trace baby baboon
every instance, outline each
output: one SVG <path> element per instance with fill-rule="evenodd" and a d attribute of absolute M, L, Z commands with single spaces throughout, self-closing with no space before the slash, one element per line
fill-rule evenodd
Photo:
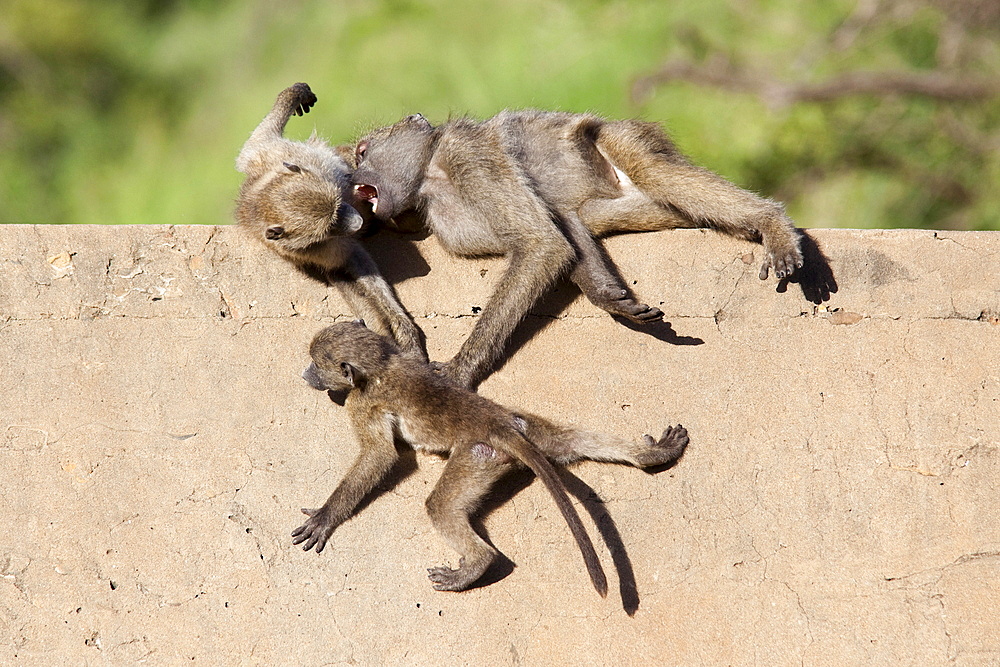
<path fill-rule="evenodd" d="M 473 386 L 482 378 L 523 316 L 555 279 L 572 266 L 570 277 L 591 301 L 608 312 L 642 324 L 663 318 L 660 310 L 636 301 L 594 238 L 611 233 L 685 227 L 707 227 L 764 244 L 765 258 L 759 274 L 763 280 L 772 268 L 780 279 L 802 266 L 798 232 L 779 204 L 747 192 L 709 171 L 690 164 L 657 125 L 633 120 L 607 121 L 592 115 L 529 110 L 505 111 L 486 121 L 453 120 L 435 128 L 418 113 L 370 134 L 356 148 L 357 167 L 353 176 L 357 198 L 370 201 L 375 216 L 386 222 L 410 210 L 420 210 L 444 247 L 457 255 L 507 255 L 510 264 L 460 351 L 442 370 L 462 385 Z"/>
<path fill-rule="evenodd" d="M 353 161 L 350 148 L 335 149 L 314 134 L 304 143 L 283 138 L 283 131 L 290 117 L 308 112 L 317 99 L 306 83 L 297 83 L 281 92 L 270 112 L 251 135 L 238 156 L 235 166 L 247 176 L 240 189 L 235 215 L 238 223 L 275 252 L 311 275 L 336 284 L 354 311 L 389 332 L 404 349 L 425 358 L 422 335 L 368 254 L 353 238 L 362 228 L 363 218 L 345 199 L 351 199 L 350 166 L 344 157 Z"/>
<path fill-rule="evenodd" d="M 675 462 L 688 444 L 688 434 L 682 426 L 668 428 L 658 441 L 647 435 L 640 443 L 559 426 L 534 415 L 513 412 L 443 378 L 424 363 L 400 354 L 396 345 L 357 322 L 334 324 L 318 333 L 309 347 L 313 362 L 302 375 L 312 387 L 322 390 L 348 390 L 345 405 L 360 442 L 360 454 L 322 508 L 301 510 L 311 518 L 292 532 L 294 543 L 321 553 L 332 532 L 352 514 L 360 502 L 390 470 L 398 457 L 393 438 L 400 437 L 416 449 L 449 456 L 445 469 L 426 504 L 433 525 L 461 556 L 458 569 L 435 567 L 428 571 L 435 590 L 465 590 L 479 579 L 497 556 L 497 551 L 474 531 L 469 519 L 498 478 L 523 463 L 544 482 L 570 527 L 583 554 L 592 583 L 602 596 L 606 595 L 607 581 L 591 542 L 550 460 L 562 465 L 583 459 L 622 462 L 645 468 Z"/>

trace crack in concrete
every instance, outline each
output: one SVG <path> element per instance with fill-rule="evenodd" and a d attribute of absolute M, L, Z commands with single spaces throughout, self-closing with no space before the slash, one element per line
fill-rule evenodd
<path fill-rule="evenodd" d="M 921 570 L 907 574 L 883 577 L 884 582 L 905 582 L 910 579 L 927 575 L 935 575 L 931 581 L 916 584 L 915 588 L 934 587 L 948 570 L 981 560 L 1000 559 L 1000 551 L 989 551 L 975 552 L 961 555 L 950 563 Z"/>
<path fill-rule="evenodd" d="M 295 302 L 289 302 L 291 312 L 271 315 L 252 312 L 252 304 L 247 309 L 247 313 L 238 317 L 232 313 L 242 310 L 234 307 L 234 300 L 220 287 L 216 292 L 220 300 L 219 309 L 201 314 L 170 312 L 159 314 L 142 314 L 127 312 L 114 312 L 115 305 L 108 306 L 108 298 L 119 300 L 111 294 L 99 305 L 92 303 L 79 302 L 80 307 L 75 315 L 61 315 L 54 313 L 39 313 L 31 315 L 7 314 L 3 315 L 3 324 L 9 326 L 42 322 L 65 321 L 89 321 L 102 318 L 115 319 L 154 320 L 169 319 L 183 321 L 222 319 L 230 318 L 245 321 L 261 320 L 266 321 L 302 317 L 318 321 L 355 317 L 350 313 L 319 314 L 323 309 L 315 309 L 315 314 L 309 315 L 299 310 Z M 1000 316 L 994 308 L 982 308 L 976 316 L 957 313 L 944 316 L 928 315 L 909 317 L 884 313 L 863 313 L 863 320 L 882 320 L 912 323 L 928 321 L 961 321 L 985 324 L 995 326 L 1000 325 Z M 608 314 L 602 310 L 593 314 L 576 314 L 570 313 L 550 314 L 530 312 L 525 316 L 555 321 L 583 321 L 607 318 Z M 711 314 L 699 315 L 666 315 L 665 320 L 713 320 L 721 333 L 721 323 L 727 319 L 725 307 L 721 307 Z M 458 313 L 444 313 L 432 311 L 424 314 L 410 314 L 417 320 L 451 319 L 456 320 L 479 318 L 480 314 Z M 793 320 L 803 319 L 830 320 L 823 314 L 812 314 L 805 311 L 795 315 L 775 315 L 778 319 Z M 155 297 L 150 301 L 158 303 L 168 300 L 169 296 Z M 328 301 L 325 297 L 317 303 L 324 304 Z M 144 293 L 153 294 L 147 290 L 136 290 Z M 83 312 L 87 309 L 93 309 L 98 312 Z"/>

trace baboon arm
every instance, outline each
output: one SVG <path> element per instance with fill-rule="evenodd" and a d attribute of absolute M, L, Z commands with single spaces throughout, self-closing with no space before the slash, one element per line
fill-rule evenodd
<path fill-rule="evenodd" d="M 359 454 L 339 485 L 325 504 L 323 508 L 330 508 L 332 516 L 342 516 L 340 523 L 351 515 L 359 503 L 384 478 L 399 458 L 394 445 L 392 421 L 389 415 L 359 418 L 352 414 L 352 420 L 355 424 L 360 446 Z"/>
<path fill-rule="evenodd" d="M 407 355 L 427 361 L 423 334 L 399 301 L 391 285 L 386 281 L 369 255 L 360 245 L 354 244 L 353 250 L 342 272 L 348 280 L 338 280 L 336 284 L 341 293 L 358 317 L 362 318 L 376 330 L 380 328 L 385 329 Z"/>
<path fill-rule="evenodd" d="M 360 452 L 349 470 L 323 506 L 318 509 L 302 509 L 310 518 L 292 533 L 294 544 L 304 543 L 302 548 L 307 551 L 315 545 L 317 553 L 322 551 L 332 532 L 352 515 L 354 511 L 367 494 L 371 492 L 392 468 L 398 458 L 394 445 L 392 424 L 389 415 L 372 419 L 367 423 L 358 424 L 359 420 L 355 419 L 360 443 Z"/>
<path fill-rule="evenodd" d="M 272 109 L 252 133 L 237 159 L 237 169 L 242 173 L 247 173 L 251 162 L 258 153 L 268 149 L 270 143 L 282 138 L 284 129 L 288 121 L 293 114 L 301 115 L 309 110 L 316 101 L 316 97 L 305 83 L 297 83 L 281 91 Z"/>
<path fill-rule="evenodd" d="M 500 356 L 512 332 L 539 298 L 572 261 L 573 250 L 561 234 L 555 239 L 538 244 L 536 248 L 518 249 L 511 253 L 509 264 L 482 311 L 472 331 L 454 358 L 444 365 L 445 374 L 463 386 L 472 387 L 484 376 L 493 362 Z"/>

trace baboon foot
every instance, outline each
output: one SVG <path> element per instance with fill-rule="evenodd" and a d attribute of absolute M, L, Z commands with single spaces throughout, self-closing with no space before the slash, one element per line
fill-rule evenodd
<path fill-rule="evenodd" d="M 663 313 L 659 309 L 639 302 L 629 295 L 628 291 L 611 285 L 607 285 L 588 292 L 587 296 L 594 304 L 613 315 L 618 315 L 638 324 L 643 324 L 663 319 Z"/>
<path fill-rule="evenodd" d="M 433 589 L 441 591 L 462 591 L 468 588 L 483 575 L 490 562 L 474 568 L 465 566 L 465 559 L 461 558 L 459 562 L 459 568 L 454 570 L 444 566 L 437 566 L 428 569 L 428 577 L 433 583 Z"/>
<path fill-rule="evenodd" d="M 689 437 L 687 431 L 681 424 L 665 429 L 659 440 L 654 440 L 650 435 L 645 435 L 644 439 L 647 449 L 637 457 L 637 464 L 643 468 L 668 464 L 673 462 L 680 457 L 689 442 Z"/>
<path fill-rule="evenodd" d="M 803 258 L 799 243 L 799 237 L 793 233 L 778 241 L 772 238 L 764 238 L 765 259 L 760 270 L 759 277 L 762 281 L 768 277 L 769 269 L 773 268 L 777 278 L 782 279 L 792 275 L 795 271 L 803 266 Z"/>

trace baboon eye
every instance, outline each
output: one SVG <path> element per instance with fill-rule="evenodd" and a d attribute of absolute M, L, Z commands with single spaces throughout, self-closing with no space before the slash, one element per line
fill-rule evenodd
<path fill-rule="evenodd" d="M 283 165 L 291 172 L 296 174 L 301 173 L 302 169 L 297 165 L 287 162 L 283 162 Z"/>
<path fill-rule="evenodd" d="M 361 141 L 356 148 L 356 157 L 359 163 L 364 157 L 368 145 L 367 141 Z"/>
<path fill-rule="evenodd" d="M 279 239 L 284 236 L 285 232 L 284 228 L 280 226 L 274 226 L 266 228 L 265 237 L 269 240 L 275 240 Z"/>

